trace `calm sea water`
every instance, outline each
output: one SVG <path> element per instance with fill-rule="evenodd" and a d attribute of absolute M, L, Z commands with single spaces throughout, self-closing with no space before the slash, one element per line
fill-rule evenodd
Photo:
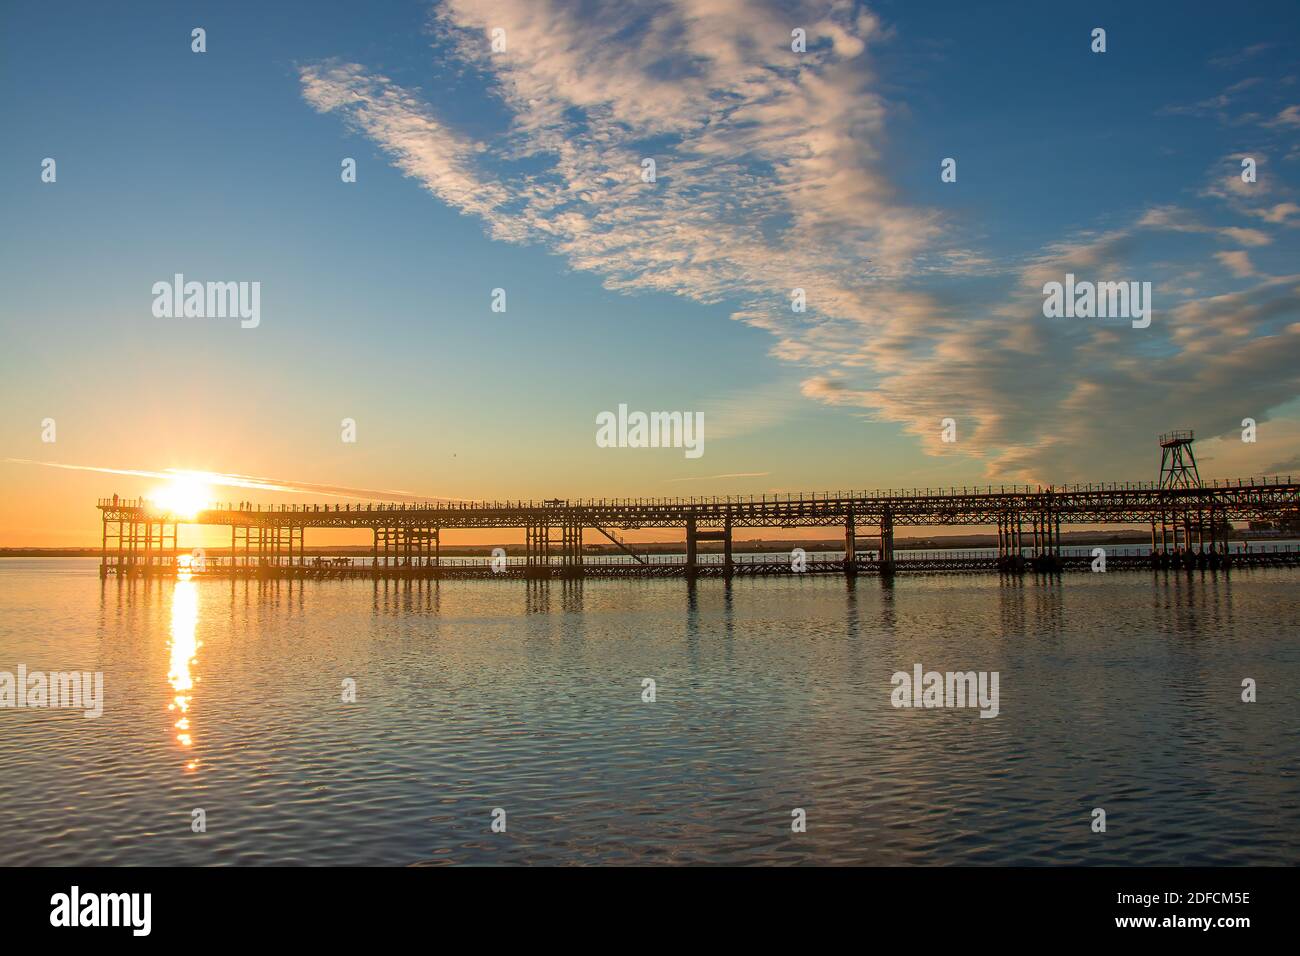
<path fill-rule="evenodd" d="M 379 583 L 99 582 L 92 559 L 0 559 L 0 669 L 103 671 L 106 703 L 98 720 L 70 711 L 0 708 L 0 864 L 507 864 L 511 863 L 1300 864 L 1300 609 L 1296 571 L 1073 574 L 1049 583 L 984 576 L 845 580 L 832 577 L 723 581 L 656 581 Z M 999 671 L 1000 716 L 981 720 L 976 710 L 904 710 L 890 706 L 891 675 L 919 663 L 928 669 Z M 1258 703 L 1240 702 L 1242 678 L 1258 681 Z M 1090 831 L 1092 808 L 1107 810 L 1107 833 Z M 791 809 L 807 811 L 807 833 L 791 833 Z M 494 807 L 506 810 L 506 833 L 490 831 Z M 642 702 L 642 678 L 656 680 L 656 702 Z M 342 682 L 356 680 L 357 702 L 342 703 Z M 207 832 L 191 832 L 194 809 L 205 811 Z"/>

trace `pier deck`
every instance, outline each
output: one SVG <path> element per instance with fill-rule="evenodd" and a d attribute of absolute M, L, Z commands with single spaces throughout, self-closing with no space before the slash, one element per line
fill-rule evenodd
<path fill-rule="evenodd" d="M 1092 558 L 1069 554 L 1061 545 L 1062 526 L 1150 524 L 1152 541 L 1147 553 L 1108 555 L 1108 567 L 1222 567 L 1231 564 L 1291 564 L 1291 552 L 1229 554 L 1230 521 L 1289 523 L 1300 513 L 1300 485 L 1288 476 L 1214 481 L 1195 487 L 1163 487 L 1148 483 L 1081 484 L 1061 486 L 1004 486 L 697 498 L 279 505 L 267 508 L 245 504 L 209 508 L 189 517 L 159 510 L 146 500 L 100 499 L 103 530 L 101 575 L 171 574 L 185 560 L 176 543 L 180 525 L 229 527 L 229 559 L 196 561 L 199 574 L 250 577 L 471 577 L 498 574 L 515 577 L 770 575 L 800 573 L 790 555 L 733 555 L 734 528 L 843 528 L 843 558 L 803 562 L 804 572 L 891 575 L 899 571 L 1053 571 L 1090 566 Z M 916 562 L 895 553 L 893 529 L 897 526 L 985 526 L 997 528 L 997 547 L 987 555 L 939 555 Z M 502 552 L 497 563 L 460 563 L 440 557 L 442 533 L 450 529 L 523 529 L 526 543 L 512 556 Z M 307 529 L 367 529 L 372 535 L 371 555 L 364 564 L 321 563 L 305 554 Z M 675 561 L 640 555 L 617 532 L 650 528 L 683 528 L 686 557 Z M 597 532 L 623 550 L 629 559 L 618 562 L 594 560 L 582 552 L 585 531 Z M 700 556 L 700 541 L 721 541 L 721 556 Z M 872 557 L 867 561 L 857 553 L 863 539 Z"/>

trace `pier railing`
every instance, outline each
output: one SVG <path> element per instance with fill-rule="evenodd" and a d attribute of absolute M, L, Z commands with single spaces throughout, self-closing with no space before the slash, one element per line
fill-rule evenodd
<path fill-rule="evenodd" d="M 697 506 L 791 504 L 824 504 L 857 501 L 959 499 L 978 497 L 1116 494 L 1138 492 L 1166 492 L 1184 495 L 1210 491 L 1296 487 L 1294 476 L 1271 475 L 1245 478 L 1207 479 L 1196 489 L 1162 489 L 1157 482 L 1117 482 L 1046 484 L 1006 484 L 799 492 L 722 496 L 543 499 L 433 499 L 380 502 L 319 504 L 282 503 L 275 505 L 230 502 L 209 504 L 208 511 L 296 514 L 346 513 L 351 514 L 386 513 L 396 511 L 556 511 L 581 508 L 679 508 Z M 102 498 L 97 501 L 98 508 L 141 509 L 159 514 L 165 512 L 147 498 L 124 499 Z"/>

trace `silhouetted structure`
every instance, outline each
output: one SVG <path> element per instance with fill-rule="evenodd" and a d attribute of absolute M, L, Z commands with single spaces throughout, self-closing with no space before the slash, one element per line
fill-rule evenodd
<path fill-rule="evenodd" d="M 157 510 L 144 500 L 101 499 L 103 528 L 101 574 L 146 575 L 171 567 L 176 555 L 176 527 L 181 524 L 231 527 L 231 562 L 208 562 L 202 572 L 255 576 L 312 576 L 304 552 L 307 528 L 370 529 L 373 538 L 371 563 L 347 569 L 349 573 L 393 577 L 457 576 L 440 560 L 440 535 L 446 529 L 525 529 L 523 565 L 504 568 L 513 577 L 583 577 L 582 532 L 592 528 L 618 545 L 636 560 L 604 573 L 713 575 L 715 566 L 699 562 L 700 541 L 722 541 L 722 561 L 716 573 L 788 573 L 790 560 L 735 563 L 731 547 L 734 528 L 843 528 L 845 557 L 834 568 L 849 575 L 869 570 L 887 576 L 895 572 L 894 526 L 992 526 L 997 528 L 996 568 L 1006 571 L 1062 569 L 1061 525 L 1152 524 L 1150 563 L 1157 566 L 1219 567 L 1230 560 L 1223 530 L 1230 521 L 1277 521 L 1300 508 L 1300 486 L 1288 477 L 1213 482 L 1189 487 L 1141 483 L 929 489 L 676 499 L 611 499 L 355 505 L 297 505 L 263 509 L 248 506 L 212 508 L 188 519 Z M 615 533 L 613 529 L 682 528 L 685 532 L 685 562 L 650 562 Z M 878 528 L 879 558 L 871 564 L 857 556 L 858 530 L 865 527 Z"/>
<path fill-rule="evenodd" d="M 1176 430 L 1161 435 L 1159 440 L 1162 451 L 1160 479 L 1160 488 L 1197 488 L 1201 483 L 1192 446 L 1194 439 L 1193 430 Z"/>

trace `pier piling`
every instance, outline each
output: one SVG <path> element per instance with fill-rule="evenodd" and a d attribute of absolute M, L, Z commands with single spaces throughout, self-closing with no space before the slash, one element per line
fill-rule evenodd
<path fill-rule="evenodd" d="M 446 566 L 441 556 L 442 533 L 448 529 L 524 529 L 524 562 L 506 566 L 510 576 L 579 578 L 592 573 L 695 576 L 792 573 L 788 554 L 773 560 L 735 555 L 734 538 L 737 528 L 844 528 L 844 559 L 834 558 L 834 570 L 851 575 L 871 569 L 887 577 L 900 567 L 895 551 L 895 526 L 980 526 L 996 528 L 996 549 L 988 565 L 1007 572 L 1060 570 L 1065 564 L 1061 539 L 1064 525 L 1150 525 L 1151 549 L 1145 561 L 1154 567 L 1225 567 L 1233 560 L 1224 531 L 1231 521 L 1266 522 L 1291 527 L 1300 513 L 1300 484 L 1286 478 L 1217 481 L 1195 487 L 1163 487 L 1140 483 L 1041 487 L 1025 486 L 836 494 L 746 496 L 696 499 L 595 499 L 535 502 L 437 502 L 397 505 L 255 507 L 248 505 L 213 507 L 183 518 L 143 500 L 101 499 L 101 575 L 140 576 L 171 572 L 177 561 L 180 525 L 229 527 L 230 555 L 225 560 L 207 559 L 202 573 L 271 577 L 372 575 L 379 577 L 452 577 L 468 573 Z M 350 529 L 370 533 L 369 563 L 308 561 L 306 550 L 308 528 Z M 653 562 L 637 554 L 613 530 L 685 528 L 685 562 Z M 582 537 L 586 528 L 598 530 L 630 556 L 626 566 L 611 570 L 585 562 Z M 860 524 L 879 525 L 880 554 L 874 565 L 864 562 L 857 549 L 857 531 Z M 721 541 L 721 560 L 701 563 L 701 541 Z M 1031 540 L 1026 561 L 1026 522 Z"/>

